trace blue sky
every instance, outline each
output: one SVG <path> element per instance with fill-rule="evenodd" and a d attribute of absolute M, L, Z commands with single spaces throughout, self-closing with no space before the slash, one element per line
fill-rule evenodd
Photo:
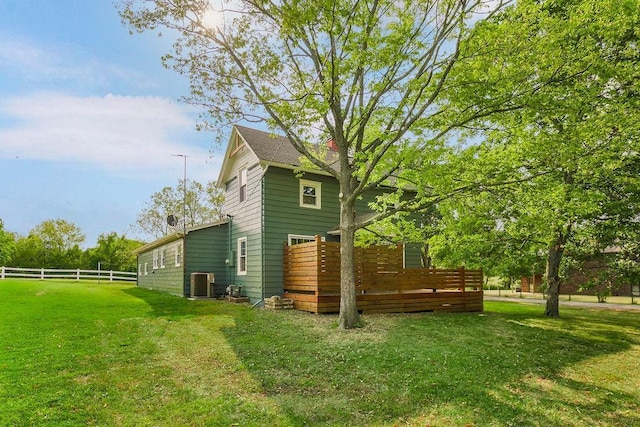
<path fill-rule="evenodd" d="M 129 229 L 151 195 L 165 186 L 174 186 L 183 174 L 183 160 L 171 154 L 187 154 L 187 178 L 205 182 L 217 178 L 223 149 L 213 139 L 213 135 L 195 131 L 197 110 L 177 100 L 188 93 L 188 82 L 186 78 L 162 67 L 159 57 L 170 50 L 171 40 L 151 33 L 131 35 L 123 25 L 111 0 L 0 0 L 0 215 L 6 229 L 24 235 L 43 220 L 61 218 L 81 227 L 87 238 L 84 246 L 93 247 L 99 234 L 114 231 L 135 238 L 141 237 Z"/>

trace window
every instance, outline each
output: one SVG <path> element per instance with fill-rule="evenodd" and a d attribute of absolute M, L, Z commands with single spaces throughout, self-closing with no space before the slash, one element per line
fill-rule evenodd
<path fill-rule="evenodd" d="M 288 237 L 288 245 L 293 245 L 310 242 L 314 242 L 315 240 L 315 236 L 289 234 Z"/>
<path fill-rule="evenodd" d="M 247 171 L 246 167 L 241 169 L 240 169 L 238 177 L 239 181 L 239 201 L 243 203 L 246 199 L 247 194 L 246 193 L 247 175 Z"/>
<path fill-rule="evenodd" d="M 153 251 L 153 269 L 158 269 L 158 264 L 159 266 L 158 259 L 158 251 L 157 249 Z"/>
<path fill-rule="evenodd" d="M 166 264 L 166 248 L 162 248 L 161 250 L 160 248 L 160 268 L 165 268 Z"/>
<path fill-rule="evenodd" d="M 246 275 L 247 271 L 247 238 L 243 237 L 238 239 L 237 244 L 237 266 L 238 270 L 237 271 L 238 275 Z"/>
<path fill-rule="evenodd" d="M 175 266 L 177 267 L 181 266 L 182 262 L 182 252 L 183 246 L 182 248 L 182 243 L 180 243 L 176 245 L 175 260 Z"/>
<path fill-rule="evenodd" d="M 143 273 L 143 264 L 139 264 L 138 267 L 138 276 L 141 276 Z"/>
<path fill-rule="evenodd" d="M 144 275 L 147 275 L 148 273 L 148 263 L 145 263 L 144 266 Z"/>
<path fill-rule="evenodd" d="M 305 207 L 319 209 L 321 208 L 321 183 L 316 181 L 300 180 L 300 206 Z"/>

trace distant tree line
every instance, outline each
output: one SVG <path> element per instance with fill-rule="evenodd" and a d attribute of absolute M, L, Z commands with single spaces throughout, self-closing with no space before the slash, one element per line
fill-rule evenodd
<path fill-rule="evenodd" d="M 81 248 L 86 238 L 81 229 L 74 224 L 62 219 L 49 219 L 37 225 L 25 236 L 6 230 L 0 217 L 0 266 L 28 268 L 97 269 L 99 261 L 102 269 L 118 271 L 137 271 L 137 261 L 133 251 L 146 242 L 127 238 L 125 234 L 111 232 L 99 235 L 95 246 L 88 249 Z M 154 240 L 172 232 L 181 232 L 184 226 L 191 227 L 215 221 L 223 218 L 222 206 L 224 201 L 224 194 L 212 181 L 205 184 L 190 180 L 184 188 L 184 183 L 181 179 L 175 187 L 165 187 L 160 191 L 152 194 L 149 200 L 137 217 L 136 223 L 130 227 L 137 233 Z M 167 218 L 171 214 L 179 219 L 174 225 L 169 224 Z"/>
<path fill-rule="evenodd" d="M 100 261 L 101 269 L 119 271 L 136 271 L 137 263 L 133 250 L 144 244 L 140 241 L 129 239 L 124 235 L 113 232 L 99 235 L 95 247 L 87 249 L 81 247 L 85 240 L 85 236 L 79 227 L 62 219 L 54 219 L 46 220 L 36 226 L 24 237 L 4 229 L 4 222 L 0 218 L 0 265 L 10 267 L 33 268 L 84 269 L 96 269 Z"/>

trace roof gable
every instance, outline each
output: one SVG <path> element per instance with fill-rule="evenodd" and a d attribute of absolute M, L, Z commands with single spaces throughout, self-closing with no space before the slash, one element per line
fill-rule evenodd
<path fill-rule="evenodd" d="M 248 149 L 265 169 L 271 166 L 295 169 L 327 175 L 327 173 L 318 169 L 303 166 L 303 155 L 296 150 L 287 137 L 238 125 L 234 125 L 230 139 L 228 144 L 218 180 L 218 186 L 222 186 L 230 177 L 235 175 L 232 166 L 234 162 L 233 158 L 242 151 Z M 332 159 L 337 165 L 337 154 L 318 145 L 318 152 L 326 152 L 327 159 Z"/>

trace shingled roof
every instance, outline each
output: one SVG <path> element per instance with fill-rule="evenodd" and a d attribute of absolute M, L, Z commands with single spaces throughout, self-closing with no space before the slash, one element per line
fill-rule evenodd
<path fill-rule="evenodd" d="M 278 164 L 296 167 L 302 166 L 302 161 L 303 155 L 299 153 L 286 136 L 276 135 L 270 133 L 238 125 L 234 125 L 237 131 L 261 162 L 267 162 L 273 164 Z M 325 152 L 326 158 L 337 165 L 338 154 L 317 144 L 317 153 Z"/>
<path fill-rule="evenodd" d="M 302 155 L 296 150 L 287 137 L 274 134 L 242 126 L 236 125 L 235 128 L 243 139 L 257 156 L 261 162 L 264 161 L 279 163 L 294 166 L 301 166 L 300 156 Z"/>

